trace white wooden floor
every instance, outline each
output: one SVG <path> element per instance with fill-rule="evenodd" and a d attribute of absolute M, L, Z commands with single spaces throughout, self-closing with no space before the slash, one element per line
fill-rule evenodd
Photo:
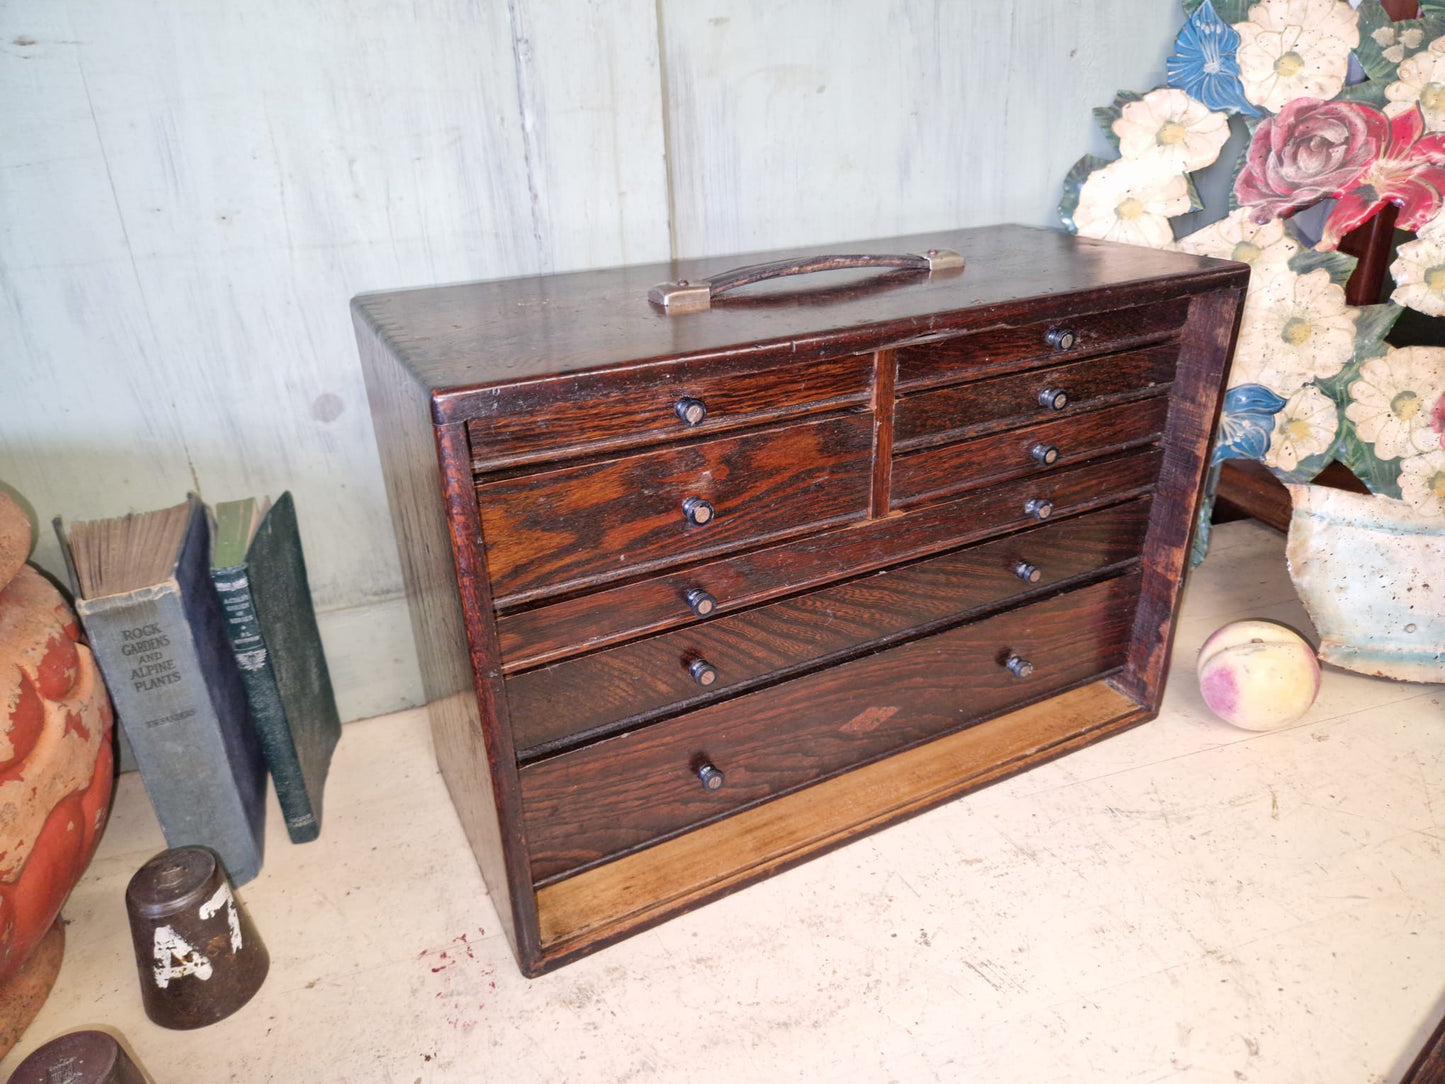
<path fill-rule="evenodd" d="M 239 892 L 272 956 L 271 973 L 257 998 L 230 1019 L 197 1032 L 166 1032 L 143 1016 L 122 898 L 130 874 L 164 844 L 136 776 L 126 776 L 97 858 L 67 905 L 69 948 L 56 990 L 0 1074 L 44 1040 L 80 1026 L 112 1029 L 156 1081 L 411 1082 L 454 1081 L 619 1081 L 1280 1082 L 1361 1084 L 1396 1081 L 1445 1009 L 1445 687 L 1396 684 L 1328 670 L 1315 709 L 1292 729 L 1262 735 L 1236 730 L 1207 716 L 1193 680 L 1193 656 L 1206 634 L 1228 619 L 1266 616 L 1308 628 L 1283 569 L 1282 537 L 1251 522 L 1223 526 L 1189 589 L 1165 711 L 1157 721 L 913 820 L 533 982 L 519 977 L 434 765 L 421 711 L 349 724 L 338 751 L 322 840 L 291 847 L 273 807 L 266 869 Z"/>

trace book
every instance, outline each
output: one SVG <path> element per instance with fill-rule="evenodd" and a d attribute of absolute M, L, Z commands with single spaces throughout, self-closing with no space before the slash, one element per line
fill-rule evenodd
<path fill-rule="evenodd" d="M 77 610 L 169 847 L 201 844 L 215 851 L 236 885 L 258 874 L 263 861 L 266 769 L 258 736 L 250 721 L 240 671 L 233 655 L 220 603 L 209 576 L 210 530 L 203 503 L 195 495 L 183 504 L 157 511 L 71 524 L 68 534 L 58 519 L 55 523 L 73 580 Z"/>
<path fill-rule="evenodd" d="M 289 836 L 294 844 L 314 840 L 320 833 L 324 786 L 341 725 L 314 611 L 292 495 L 287 491 L 269 506 L 254 498 L 218 503 L 214 508 L 216 526 L 210 573 L 221 602 L 254 724 L 272 777 Z"/>

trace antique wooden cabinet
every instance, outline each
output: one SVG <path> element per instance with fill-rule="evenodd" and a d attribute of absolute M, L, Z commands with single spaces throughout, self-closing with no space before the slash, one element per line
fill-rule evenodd
<path fill-rule="evenodd" d="M 751 284 L 752 275 L 706 279 L 730 261 L 661 265 L 364 295 L 352 304 L 441 768 L 524 973 L 539 973 L 814 854 L 1153 716 L 1158 709 L 1179 589 L 1248 270 L 1237 265 L 1012 226 L 847 245 L 847 253 L 927 253 L 902 269 L 837 272 Z M 666 295 L 648 291 L 665 280 L 692 282 Z"/>

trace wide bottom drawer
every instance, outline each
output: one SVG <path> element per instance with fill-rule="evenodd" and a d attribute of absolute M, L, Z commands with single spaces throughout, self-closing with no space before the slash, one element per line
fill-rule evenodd
<path fill-rule="evenodd" d="M 661 840 L 693 827 L 1106 673 L 1123 664 L 1138 591 L 1138 574 L 1129 574 L 932 635 L 835 668 L 813 674 L 529 765 L 520 772 L 524 824 L 534 882 L 542 883 Z M 1011 658 L 1029 663 L 1008 669 Z"/>

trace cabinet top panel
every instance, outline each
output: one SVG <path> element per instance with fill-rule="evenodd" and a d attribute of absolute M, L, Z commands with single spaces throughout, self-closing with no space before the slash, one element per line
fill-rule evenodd
<path fill-rule="evenodd" d="M 1081 238 L 1059 232 L 1016 226 L 993 226 L 754 254 L 362 294 L 353 301 L 354 312 L 438 400 L 486 385 L 534 380 L 576 371 L 676 358 L 757 351 L 806 357 L 817 352 L 864 351 L 932 335 L 1008 323 L 1028 309 L 1031 318 L 1137 304 L 1162 297 L 1246 284 L 1246 265 Z M 716 299 L 709 311 L 673 315 L 648 300 L 649 289 L 663 282 L 701 281 L 741 266 L 830 253 L 920 253 L 930 249 L 954 250 L 967 260 L 963 271 L 918 272 L 836 271 L 778 279 L 741 288 Z"/>

